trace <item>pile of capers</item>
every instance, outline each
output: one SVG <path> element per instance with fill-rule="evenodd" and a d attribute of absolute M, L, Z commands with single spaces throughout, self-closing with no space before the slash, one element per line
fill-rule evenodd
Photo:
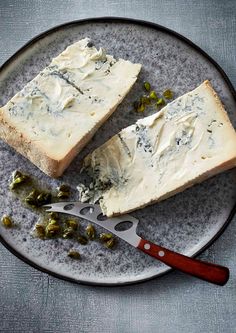
<path fill-rule="evenodd" d="M 162 97 L 158 97 L 158 94 L 153 90 L 151 90 L 151 85 L 149 82 L 145 81 L 143 85 L 144 91 L 145 89 L 146 94 L 141 96 L 138 101 L 135 101 L 134 104 L 134 108 L 136 112 L 144 112 L 147 106 L 156 104 L 154 105 L 159 109 L 166 104 L 165 98 L 166 99 L 168 100 L 173 98 L 173 92 L 169 89 L 165 90 L 162 94 Z"/>
<path fill-rule="evenodd" d="M 50 193 L 44 192 L 39 192 L 38 190 L 34 189 L 35 190 L 31 191 L 25 199 L 25 202 L 32 207 L 40 207 L 47 204 L 51 203 L 52 196 Z"/>
<path fill-rule="evenodd" d="M 37 190 L 36 189 L 32 189 L 28 195 L 24 198 L 25 203 L 29 205 L 34 208 L 39 207 L 46 204 L 51 203 L 52 196 L 51 193 L 46 192 Z M 24 185 L 32 185 L 31 180 L 31 178 L 27 175 L 17 170 L 12 173 L 11 181 L 9 186 L 11 190 L 16 190 L 16 189 L 21 187 Z"/>
<path fill-rule="evenodd" d="M 88 224 L 85 229 L 81 235 L 81 227 L 78 221 L 74 219 L 70 218 L 64 221 L 65 222 L 60 221 L 59 214 L 55 212 L 50 212 L 46 220 L 42 224 L 37 223 L 35 226 L 36 236 L 43 239 L 50 238 L 57 236 L 61 237 L 65 239 L 72 238 L 76 239 L 81 245 L 86 245 L 90 239 L 92 241 L 98 239 L 108 247 L 112 247 L 110 243 L 114 243 L 114 236 L 110 233 L 102 233 L 97 237 L 96 229 L 92 224 Z"/>
<path fill-rule="evenodd" d="M 87 225 L 83 232 L 81 232 L 81 227 L 76 219 L 69 218 L 65 220 L 60 220 L 59 214 L 55 212 L 50 212 L 44 221 L 35 225 L 35 231 L 34 229 L 35 236 L 43 240 L 57 238 L 59 237 L 65 239 L 73 239 L 82 245 L 86 245 L 90 241 L 98 240 L 108 248 L 113 248 L 117 242 L 112 233 L 102 233 L 97 236 L 95 227 L 91 224 Z M 30 177 L 17 170 L 12 173 L 9 189 L 14 190 L 20 187 L 24 184 L 30 185 L 31 189 L 27 196 L 23 199 L 26 204 L 32 208 L 39 208 L 44 205 L 50 204 L 52 201 L 52 194 L 48 192 L 32 188 L 32 181 Z M 70 194 L 70 186 L 63 184 L 58 187 L 54 198 L 63 199 L 69 198 Z M 2 225 L 6 228 L 10 228 L 14 226 L 13 220 L 10 216 L 4 215 L 1 220 Z M 71 249 L 68 253 L 68 257 L 75 259 L 80 259 L 81 257 L 78 251 Z"/>
<path fill-rule="evenodd" d="M 81 230 L 82 228 L 79 223 L 79 222 L 74 219 L 70 218 L 62 222 L 59 217 L 58 213 L 50 212 L 45 222 L 35 224 L 35 235 L 42 239 L 47 239 L 58 238 L 69 239 L 67 238 L 73 239 L 82 245 L 86 245 L 89 241 L 93 241 L 99 239 L 106 247 L 111 249 L 115 246 L 116 242 L 114 236 L 110 233 L 102 233 L 97 236 L 95 227 L 91 224 L 87 225 L 84 231 Z M 75 252 L 74 250 L 68 253 L 68 256 L 74 259 L 79 259 L 79 256 L 74 256 L 70 253 Z"/>
<path fill-rule="evenodd" d="M 78 235 L 76 234 L 79 225 L 77 221 L 73 219 L 69 219 L 64 222 L 63 226 L 59 218 L 59 214 L 55 212 L 50 212 L 48 215 L 47 219 L 42 223 L 36 223 L 35 228 L 36 236 L 42 239 L 58 237 L 61 237 L 65 239 L 70 238 L 74 238 Z"/>

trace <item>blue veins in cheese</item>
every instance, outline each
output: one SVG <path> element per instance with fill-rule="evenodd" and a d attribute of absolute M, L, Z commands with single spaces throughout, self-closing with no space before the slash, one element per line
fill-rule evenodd
<path fill-rule="evenodd" d="M 0 131 L 0 136 L 44 171 L 50 175 L 59 176 L 73 158 L 83 147 L 102 123 L 110 116 L 129 91 L 136 80 L 142 65 L 121 59 L 117 60 L 112 55 L 107 55 L 104 49 L 96 49 L 87 37 L 71 45 L 57 57 L 4 106 L 0 110 L 1 123 L 14 129 L 17 142 L 17 136 L 23 136 L 28 145 L 27 149 L 14 141 L 9 139 L 5 128 Z M 41 155 L 41 161 L 34 159 L 34 150 Z M 57 160 L 57 165 L 52 163 Z"/>
<path fill-rule="evenodd" d="M 104 214 L 111 216 L 126 213 L 164 199 L 173 195 L 192 185 L 220 172 L 236 166 L 236 133 L 218 97 L 207 80 L 194 90 L 178 98 L 166 106 L 159 112 L 143 119 L 138 120 L 135 124 L 124 129 L 86 157 L 84 163 L 84 168 L 95 180 L 88 190 L 83 188 L 81 192 L 82 199 L 100 200 L 100 204 Z"/>

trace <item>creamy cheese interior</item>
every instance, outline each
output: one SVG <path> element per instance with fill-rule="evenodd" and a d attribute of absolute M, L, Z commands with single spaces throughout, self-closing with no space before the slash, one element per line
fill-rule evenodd
<path fill-rule="evenodd" d="M 95 189 L 102 198 L 100 201 L 103 212 L 109 216 L 126 212 L 142 207 L 153 201 L 157 201 L 201 175 L 236 156 L 236 134 L 220 102 L 215 96 L 207 81 L 197 88 L 170 103 L 159 112 L 155 114 L 140 120 L 135 124 L 126 128 L 88 156 L 85 160 L 85 166 L 94 177 L 95 181 Z"/>
<path fill-rule="evenodd" d="M 70 150 L 74 146 L 106 116 L 114 107 L 120 103 L 135 81 L 142 65 L 132 63 L 121 59 L 115 60 L 111 55 L 106 55 L 103 49 L 98 50 L 93 46 L 87 37 L 69 47 L 57 57 L 53 59 L 49 66 L 42 71 L 6 104 L 1 110 L 4 115 L 5 120 L 14 127 L 29 140 L 39 146 L 50 158 L 58 160 L 62 159 Z"/>

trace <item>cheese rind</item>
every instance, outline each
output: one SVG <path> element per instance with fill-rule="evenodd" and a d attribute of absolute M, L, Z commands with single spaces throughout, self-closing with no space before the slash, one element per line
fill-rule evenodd
<path fill-rule="evenodd" d="M 135 64 L 121 59 L 115 60 L 112 55 L 107 55 L 103 49 L 98 50 L 91 44 L 90 39 L 86 38 L 71 45 L 56 58 L 5 105 L 0 110 L 0 136 L 18 151 L 27 157 L 35 164 L 46 173 L 52 176 L 59 176 L 75 156 L 89 140 L 101 125 L 113 112 L 129 91 L 134 83 L 141 68 L 141 64 Z"/>
<path fill-rule="evenodd" d="M 178 98 L 170 103 L 159 112 L 143 119 L 138 120 L 136 124 L 127 127 L 85 158 L 84 165 L 89 173 L 95 175 L 95 197 L 101 197 L 100 203 L 104 214 L 111 216 L 126 213 L 164 199 L 188 187 L 220 172 L 236 166 L 236 133 L 218 97 L 207 80 L 196 89 Z"/>

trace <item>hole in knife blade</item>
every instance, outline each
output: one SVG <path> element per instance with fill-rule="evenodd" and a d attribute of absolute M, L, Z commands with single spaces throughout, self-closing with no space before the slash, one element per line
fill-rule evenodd
<path fill-rule="evenodd" d="M 107 220 L 107 216 L 102 214 L 102 213 L 97 216 L 97 220 L 102 221 L 103 221 Z"/>
<path fill-rule="evenodd" d="M 68 204 L 63 207 L 65 211 L 66 210 L 67 211 L 73 209 L 74 208 L 74 204 Z"/>
<path fill-rule="evenodd" d="M 85 215 L 93 213 L 94 209 L 94 207 L 90 206 L 86 207 L 84 207 L 84 208 L 80 210 L 80 214 L 83 215 Z"/>
<path fill-rule="evenodd" d="M 46 209 L 51 209 L 52 207 L 52 205 L 49 204 L 41 206 Z"/>
<path fill-rule="evenodd" d="M 115 230 L 118 231 L 125 231 L 129 229 L 133 226 L 133 222 L 129 221 L 123 221 L 119 223 L 115 226 Z"/>

